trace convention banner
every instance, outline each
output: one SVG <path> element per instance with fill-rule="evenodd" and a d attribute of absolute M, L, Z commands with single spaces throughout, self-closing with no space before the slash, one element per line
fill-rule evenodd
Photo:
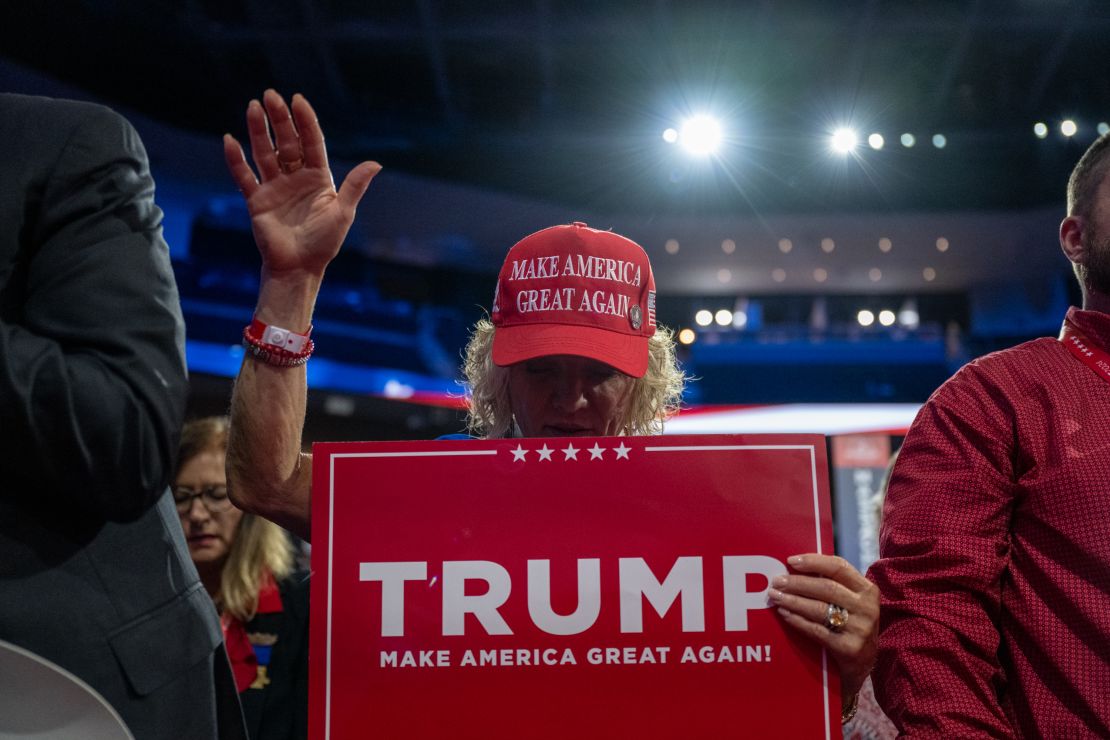
<path fill-rule="evenodd" d="M 766 601 L 770 578 L 785 572 L 788 555 L 833 551 L 824 437 L 816 435 L 716 435 L 694 436 L 316 444 L 314 450 L 310 696 L 311 737 L 317 739 L 554 738 L 839 738 L 840 699 L 835 665 L 822 649 L 787 628 Z"/>
<path fill-rule="evenodd" d="M 878 539 L 881 505 L 886 492 L 882 490 L 887 466 L 891 455 L 891 437 L 886 434 L 837 435 L 831 439 L 831 456 L 832 478 L 836 493 L 834 498 L 836 515 L 838 553 L 863 573 L 878 559 Z"/>

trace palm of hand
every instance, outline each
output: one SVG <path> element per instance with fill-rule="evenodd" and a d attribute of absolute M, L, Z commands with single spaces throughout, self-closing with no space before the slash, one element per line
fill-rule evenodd
<path fill-rule="evenodd" d="M 252 221 L 252 230 L 265 264 L 271 272 L 285 272 L 301 270 L 320 271 L 337 254 L 355 214 L 342 206 L 327 170 L 305 167 L 293 173 L 286 174 L 262 184 L 247 197 L 247 205 Z"/>

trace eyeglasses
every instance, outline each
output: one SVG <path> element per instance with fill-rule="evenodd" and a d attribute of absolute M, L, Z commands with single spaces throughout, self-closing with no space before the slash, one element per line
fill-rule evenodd
<path fill-rule="evenodd" d="M 181 514 L 187 514 L 192 508 L 193 500 L 199 498 L 209 512 L 220 512 L 228 510 L 231 506 L 231 502 L 228 496 L 228 490 L 226 485 L 211 485 L 198 490 L 183 486 L 175 486 L 171 488 L 177 511 Z"/>

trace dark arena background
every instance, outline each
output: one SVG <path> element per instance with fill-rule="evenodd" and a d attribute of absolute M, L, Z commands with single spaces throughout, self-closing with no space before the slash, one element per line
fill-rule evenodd
<path fill-rule="evenodd" d="M 966 360 L 1032 337 L 1055 334 L 1078 289 L 1057 243 L 1068 173 L 1084 149 L 1110 125 L 1110 4 L 1051 0 L 777 2 L 413 0 L 13 1 L 0 10 L 0 90 L 102 101 L 134 122 L 149 149 L 187 323 L 192 416 L 225 411 L 257 290 L 259 261 L 241 199 L 224 168 L 219 141 L 225 130 L 243 138 L 245 106 L 267 88 L 307 95 L 319 113 L 337 176 L 369 157 L 384 165 L 323 288 L 315 326 L 307 440 L 427 438 L 463 429 L 458 362 L 470 325 L 488 311 L 497 269 L 507 248 L 524 235 L 551 224 L 579 221 L 628 235 L 644 246 L 656 268 L 660 321 L 679 332 L 683 365 L 697 379 L 669 432 L 801 431 L 859 435 L 832 450 L 836 498 L 864 503 L 878 485 L 883 461 L 923 401 Z M 874 542 L 860 542 L 858 559 L 867 560 Z M 851 442 L 878 444 L 867 458 Z"/>

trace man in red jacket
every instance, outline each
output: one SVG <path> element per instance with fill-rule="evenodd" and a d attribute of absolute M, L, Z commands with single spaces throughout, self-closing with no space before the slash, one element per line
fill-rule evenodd
<path fill-rule="evenodd" d="M 1110 428 L 1110 169 L 1110 136 L 1104 134 L 1081 158 L 1068 183 L 1068 214 L 1060 226 L 1060 243 L 1083 288 L 1083 307 L 1069 309 L 1059 338 L 1042 338 L 974 360 L 943 385 L 925 405 L 908 433 L 889 486 L 880 541 L 881 559 L 870 571 L 882 594 L 882 628 L 874 684 L 882 707 L 906 735 L 1046 738 L 1110 736 Z"/>

